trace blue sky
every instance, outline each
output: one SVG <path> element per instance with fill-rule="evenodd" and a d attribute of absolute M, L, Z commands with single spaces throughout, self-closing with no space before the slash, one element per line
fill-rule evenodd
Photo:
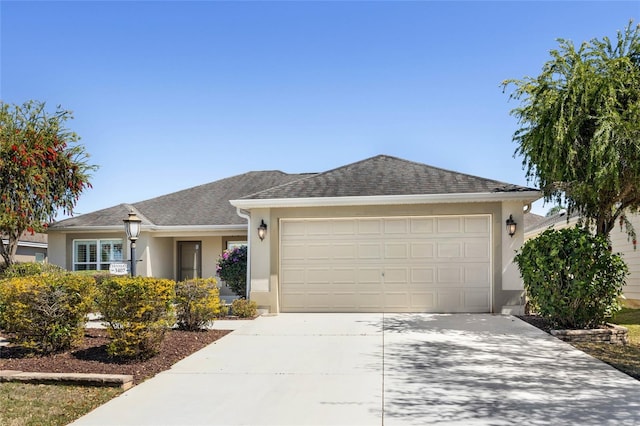
<path fill-rule="evenodd" d="M 595 37 L 614 36 L 632 20 L 639 22 L 640 2 L 564 2 L 360 1 L 292 2 L 136 1 L 0 1 L 0 99 L 11 104 L 36 99 L 75 111 L 69 127 L 80 135 L 93 163 L 99 166 L 92 179 L 94 188 L 82 194 L 75 212 L 85 213 L 125 202 L 135 202 L 253 170 L 280 170 L 291 173 L 324 171 L 379 154 L 386 154 L 466 173 L 523 185 L 527 183 L 511 137 L 518 125 L 508 112 L 517 105 L 499 86 L 504 79 L 538 75 L 558 37 L 573 40 L 576 45 Z M 543 214 L 549 207 L 537 202 L 534 211 Z"/>

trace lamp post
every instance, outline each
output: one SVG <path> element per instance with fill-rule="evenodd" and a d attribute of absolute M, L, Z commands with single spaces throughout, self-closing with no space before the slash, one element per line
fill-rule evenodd
<path fill-rule="evenodd" d="M 132 210 L 129 214 L 128 218 L 123 220 L 125 229 L 127 236 L 130 241 L 131 258 L 130 262 L 131 262 L 130 272 L 132 277 L 136 275 L 136 254 L 135 256 L 136 240 L 138 239 L 141 229 L 141 218 L 140 220 Z"/>

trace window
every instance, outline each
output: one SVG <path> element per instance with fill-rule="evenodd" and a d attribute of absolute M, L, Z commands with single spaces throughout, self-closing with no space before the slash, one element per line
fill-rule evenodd
<path fill-rule="evenodd" d="M 44 263 L 46 257 L 45 253 L 41 252 L 36 252 L 35 255 L 35 262 L 42 263 Z"/>
<path fill-rule="evenodd" d="M 229 250 L 247 245 L 247 241 L 227 241 L 226 246 L 227 246 L 227 250 Z"/>
<path fill-rule="evenodd" d="M 74 240 L 74 251 L 73 270 L 77 271 L 90 270 L 108 270 L 111 263 L 116 262 L 121 262 L 123 259 L 123 243 L 121 239 L 116 239 L 112 240 Z"/>

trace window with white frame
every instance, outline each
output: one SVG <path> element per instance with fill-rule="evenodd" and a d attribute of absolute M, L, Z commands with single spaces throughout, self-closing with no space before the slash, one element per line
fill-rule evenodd
<path fill-rule="evenodd" d="M 122 239 L 106 239 L 104 240 L 74 240 L 73 265 L 73 270 L 77 271 L 88 270 L 109 270 L 110 263 L 117 262 L 122 262 L 123 258 L 123 243 Z"/>

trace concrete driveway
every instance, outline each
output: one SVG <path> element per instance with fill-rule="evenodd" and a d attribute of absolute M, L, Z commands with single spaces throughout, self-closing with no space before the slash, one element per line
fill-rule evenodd
<path fill-rule="evenodd" d="M 249 321 L 230 322 L 240 328 L 152 379 L 137 386 L 78 420 L 74 425 L 478 425 L 550 424 L 603 425 L 640 424 L 640 383 L 560 341 L 513 317 L 495 315 L 367 314 L 283 314 Z"/>

